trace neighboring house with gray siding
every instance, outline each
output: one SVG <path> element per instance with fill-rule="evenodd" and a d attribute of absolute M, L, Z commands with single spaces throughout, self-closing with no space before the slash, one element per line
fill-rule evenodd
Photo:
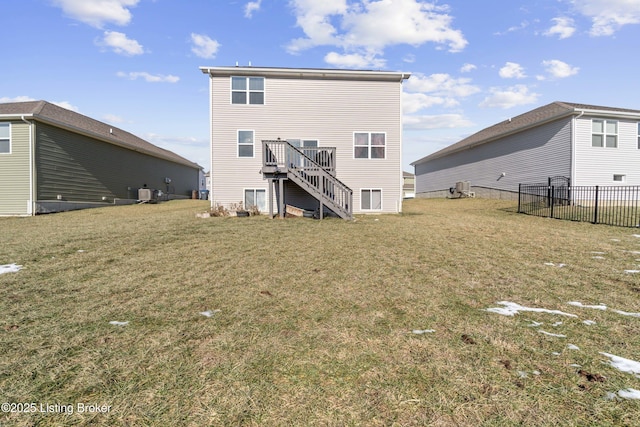
<path fill-rule="evenodd" d="M 444 197 L 449 195 L 449 190 L 461 181 L 469 181 L 472 190 L 478 196 L 501 198 L 517 197 L 518 183 L 546 183 L 548 178 L 559 176 L 569 178 L 572 185 L 581 186 L 608 185 L 640 185 L 640 110 L 635 110 L 560 102 L 553 102 L 480 131 L 452 145 L 412 163 L 415 168 L 417 197 Z"/>
<path fill-rule="evenodd" d="M 211 204 L 227 207 L 241 202 L 246 206 L 255 205 L 263 212 L 281 211 L 285 204 L 302 209 L 319 211 L 320 205 L 343 217 L 349 217 L 354 213 L 396 213 L 402 210 L 402 178 L 401 159 L 402 129 L 401 85 L 410 74 L 396 72 L 345 70 L 239 67 L 200 67 L 201 71 L 209 76 L 210 86 L 211 168 Z"/>
<path fill-rule="evenodd" d="M 138 188 L 146 188 L 163 191 L 167 198 L 190 197 L 192 190 L 198 190 L 200 166 L 170 151 L 160 148 L 125 131 L 45 101 L 0 103 L 0 216 L 22 216 L 118 204 L 135 203 L 138 199 Z"/>

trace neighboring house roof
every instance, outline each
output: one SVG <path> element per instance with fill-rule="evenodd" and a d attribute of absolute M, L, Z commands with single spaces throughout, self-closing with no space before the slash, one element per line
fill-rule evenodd
<path fill-rule="evenodd" d="M 396 81 L 401 82 L 411 76 L 411 73 L 402 72 L 362 70 L 326 69 L 304 68 L 286 68 L 264 67 L 241 67 L 222 66 L 218 67 L 199 67 L 203 73 L 218 76 L 255 76 L 275 78 L 325 79 L 338 80 L 353 80 Z"/>
<path fill-rule="evenodd" d="M 415 176 L 414 174 L 409 172 L 403 171 L 403 178 L 414 178 Z"/>
<path fill-rule="evenodd" d="M 131 150 L 202 170 L 202 167 L 168 150 L 160 148 L 130 133 L 118 128 L 48 102 L 44 101 L 27 101 L 29 102 L 0 103 L 0 119 L 31 119 L 63 128 Z"/>
<path fill-rule="evenodd" d="M 588 113 L 603 116 L 640 118 L 640 110 L 617 108 L 562 102 L 554 102 L 509 119 L 484 129 L 462 140 L 412 163 L 413 166 L 460 151 L 498 139 L 563 117 Z"/>

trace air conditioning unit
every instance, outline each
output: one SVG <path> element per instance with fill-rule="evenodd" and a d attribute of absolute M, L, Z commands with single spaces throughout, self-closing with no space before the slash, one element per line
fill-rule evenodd
<path fill-rule="evenodd" d="M 458 181 L 460 182 L 456 182 L 456 192 L 459 193 L 463 193 L 461 194 L 468 193 L 470 190 L 470 181 Z"/>
<path fill-rule="evenodd" d="M 139 189 L 138 190 L 138 200 L 141 202 L 155 202 L 157 199 L 157 193 L 155 190 L 147 188 L 141 188 Z"/>

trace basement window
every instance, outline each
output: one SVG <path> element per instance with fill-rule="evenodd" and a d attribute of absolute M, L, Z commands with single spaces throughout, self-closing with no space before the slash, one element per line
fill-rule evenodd
<path fill-rule="evenodd" d="M 616 121 L 600 119 L 592 119 L 592 147 L 598 147 L 617 148 L 617 144 L 618 122 Z"/>
<path fill-rule="evenodd" d="M 245 209 L 250 209 L 255 206 L 261 212 L 266 212 L 267 208 L 266 195 L 266 189 L 244 189 L 244 205 Z"/>
<path fill-rule="evenodd" d="M 0 154 L 10 154 L 11 152 L 10 127 L 10 123 L 0 123 Z"/>
<path fill-rule="evenodd" d="M 361 189 L 361 210 L 382 210 L 381 202 L 382 203 L 381 197 L 382 189 Z"/>
<path fill-rule="evenodd" d="M 626 175 L 620 174 L 614 174 L 613 177 L 613 181 L 616 182 L 625 182 L 626 180 Z"/>

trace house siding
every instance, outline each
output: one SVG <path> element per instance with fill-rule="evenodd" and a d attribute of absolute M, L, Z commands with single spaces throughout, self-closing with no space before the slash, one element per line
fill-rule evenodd
<path fill-rule="evenodd" d="M 602 185 L 606 186 L 625 185 L 640 185 L 640 151 L 638 147 L 638 121 L 618 119 L 618 148 L 598 147 L 592 147 L 592 119 L 608 119 L 604 117 L 586 115 L 576 119 L 576 153 L 574 185 L 585 186 Z M 613 174 L 620 174 L 626 177 L 624 182 L 613 181 Z"/>
<path fill-rule="evenodd" d="M 527 183 L 546 182 L 547 177 L 559 175 L 569 176 L 571 171 L 571 117 L 558 120 L 462 151 L 421 163 L 415 165 L 416 185 L 416 196 L 424 197 L 431 193 L 447 191 L 459 181 L 470 181 L 470 186 L 512 192 L 518 192 L 518 183 Z"/>
<path fill-rule="evenodd" d="M 27 215 L 31 213 L 30 202 L 30 150 L 29 127 L 26 123 L 13 121 L 11 124 L 11 154 L 0 154 L 0 181 L 2 185 L 0 189 L 0 216 L 19 215 Z"/>
<path fill-rule="evenodd" d="M 67 201 L 92 202 L 101 202 L 103 198 L 137 199 L 137 189 L 145 185 L 153 189 L 166 190 L 165 177 L 171 177 L 170 193 L 186 197 L 191 195 L 191 191 L 198 188 L 198 170 L 127 149 L 63 129 L 39 122 L 36 126 L 37 140 L 35 158 L 37 174 L 37 199 L 42 201 L 47 200 L 55 200 L 59 194 Z"/>
<path fill-rule="evenodd" d="M 396 212 L 400 209 L 402 181 L 401 160 L 401 94 L 399 82 L 281 78 L 265 78 L 265 105 L 231 105 L 230 100 L 230 78 L 213 76 L 211 80 L 212 119 L 211 124 L 212 158 L 212 203 L 226 205 L 241 201 L 243 188 L 266 188 L 267 183 L 259 172 L 262 166 L 262 140 L 303 138 L 319 140 L 319 146 L 336 147 L 336 176 L 354 191 L 354 213 L 360 212 L 360 188 L 383 188 L 385 212 Z M 353 132 L 386 132 L 386 159 L 354 159 L 353 148 Z M 237 158 L 237 130 L 254 130 L 254 158 Z M 243 76 L 240 69 L 238 75 Z"/>

